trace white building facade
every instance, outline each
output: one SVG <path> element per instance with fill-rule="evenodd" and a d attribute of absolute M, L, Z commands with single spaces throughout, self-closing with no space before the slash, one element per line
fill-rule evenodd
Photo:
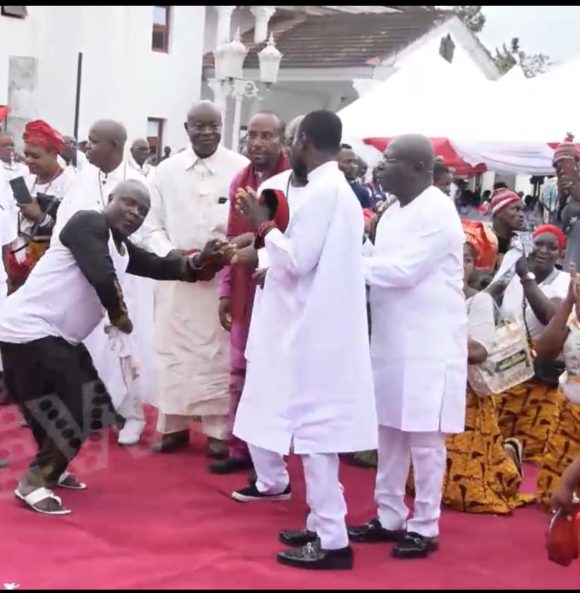
<path fill-rule="evenodd" d="M 6 128 L 14 132 L 17 142 L 25 122 L 37 118 L 44 119 L 64 134 L 72 135 L 74 131 L 77 91 L 78 54 L 82 53 L 78 126 L 78 140 L 86 139 L 91 124 L 98 119 L 111 118 L 125 123 L 130 139 L 145 137 L 178 150 L 187 143 L 183 125 L 187 111 L 193 102 L 199 99 L 200 91 L 206 6 L 76 6 L 27 6 L 24 19 L 4 14 L 4 6 L 0 15 L 0 105 L 8 105 L 11 109 Z"/>

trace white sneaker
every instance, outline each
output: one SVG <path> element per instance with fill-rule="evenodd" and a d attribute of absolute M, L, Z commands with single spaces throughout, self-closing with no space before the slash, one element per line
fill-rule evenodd
<path fill-rule="evenodd" d="M 132 446 L 138 444 L 145 426 L 145 422 L 137 419 L 128 419 L 123 429 L 119 431 L 118 444 L 122 446 Z"/>

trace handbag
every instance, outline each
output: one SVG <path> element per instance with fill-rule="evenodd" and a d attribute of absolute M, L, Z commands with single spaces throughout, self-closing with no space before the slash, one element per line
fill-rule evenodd
<path fill-rule="evenodd" d="M 569 566 L 579 555 L 578 535 L 580 522 L 580 506 L 575 499 L 570 515 L 561 510 L 555 513 L 550 522 L 546 540 L 546 546 L 549 560 L 562 566 Z"/>
<path fill-rule="evenodd" d="M 477 396 L 484 397 L 502 393 L 534 377 L 534 369 L 532 353 L 522 324 L 515 320 L 501 320 L 496 326 L 496 332 L 494 344 L 488 353 L 487 359 L 479 365 L 470 365 L 468 369 L 468 382 Z"/>

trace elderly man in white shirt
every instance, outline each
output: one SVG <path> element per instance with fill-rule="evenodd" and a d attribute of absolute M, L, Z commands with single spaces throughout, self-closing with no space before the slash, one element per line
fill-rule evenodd
<path fill-rule="evenodd" d="M 366 542 L 396 542 L 393 553 L 396 558 L 425 557 L 438 548 L 439 522 L 443 479 L 446 466 L 445 435 L 463 432 L 465 420 L 467 365 L 467 321 L 463 288 L 463 251 L 464 235 L 458 214 L 451 200 L 432 184 L 434 154 L 430 139 L 419 135 L 404 135 L 392 140 L 385 154 L 383 187 L 397 196 L 398 202 L 387 209 L 378 223 L 374 248 L 366 260 L 366 280 L 370 288 L 372 331 L 371 350 L 379 426 L 378 466 L 375 495 L 379 516 L 364 526 L 349 528 L 351 540 Z M 411 460 L 413 464 L 416 495 L 414 514 L 410 520 L 404 498 Z"/>
<path fill-rule="evenodd" d="M 217 459 L 227 457 L 227 415 L 229 407 L 229 336 L 220 324 L 218 313 L 220 279 L 216 278 L 203 285 L 182 287 L 178 282 L 157 286 L 156 299 L 156 342 L 159 377 L 158 430 L 163 436 L 154 449 L 160 452 L 169 452 L 189 444 L 189 430 L 192 417 L 201 418 L 202 430 L 208 438 L 207 455 Z M 189 148 L 162 161 L 157 168 L 152 183 L 152 208 L 150 214 L 152 229 L 147 245 L 160 256 L 175 250 L 190 252 L 200 249 L 210 238 L 225 239 L 229 208 L 228 190 L 234 175 L 249 163 L 248 159 L 220 145 L 222 126 L 221 112 L 210 101 L 203 101 L 190 108 L 185 125 L 191 144 Z"/>
<path fill-rule="evenodd" d="M 101 377 L 105 381 L 117 411 L 127 420 L 119 435 L 119 445 L 130 446 L 138 443 L 145 425 L 143 402 L 154 403 L 157 392 L 153 342 L 154 296 L 154 282 L 148 278 L 128 276 L 122 282 L 123 290 L 133 312 L 134 330 L 131 336 L 132 355 L 139 369 L 139 377 L 129 390 L 123 379 L 118 357 L 113 350 L 105 331 L 104 320 L 85 341 Z M 54 235 L 58 235 L 73 214 L 81 210 L 103 211 L 113 191 L 121 181 L 134 179 L 142 182 L 150 189 L 143 175 L 130 166 L 124 156 L 124 149 L 127 138 L 126 130 L 122 124 L 108 120 L 101 120 L 94 123 L 89 132 L 89 143 L 87 154 L 90 164 L 77 174 L 76 182 L 66 195 L 59 208 Z M 147 221 L 132 238 L 137 245 L 143 246 L 149 230 Z"/>

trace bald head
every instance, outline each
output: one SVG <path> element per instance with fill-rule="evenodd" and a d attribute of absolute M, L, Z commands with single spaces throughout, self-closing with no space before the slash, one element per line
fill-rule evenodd
<path fill-rule="evenodd" d="M 391 141 L 387 149 L 387 154 L 395 155 L 400 159 L 405 159 L 417 164 L 421 164 L 430 171 L 434 169 L 435 155 L 432 143 L 428 137 L 418 134 L 405 134 L 396 137 Z"/>
<path fill-rule="evenodd" d="M 138 230 L 143 223 L 150 209 L 150 194 L 148 189 L 141 181 L 135 180 L 126 180 L 119 183 L 114 189 L 109 197 L 109 202 L 105 210 L 105 215 L 110 227 L 118 238 L 124 238 L 129 236 Z"/>
<path fill-rule="evenodd" d="M 123 152 L 127 137 L 126 130 L 122 123 L 111 120 L 100 120 L 95 122 L 89 131 L 88 141 L 86 154 L 89 161 L 104 172 L 109 173 L 121 165 L 123 158 Z"/>
<path fill-rule="evenodd" d="M 91 131 L 96 131 L 107 140 L 123 147 L 127 140 L 127 133 L 123 124 L 113 120 L 99 120 L 93 124 Z"/>
<path fill-rule="evenodd" d="M 142 167 L 150 155 L 150 149 L 147 140 L 143 139 L 135 139 L 132 144 L 130 150 L 132 156 L 139 166 Z"/>
<path fill-rule="evenodd" d="M 117 184 L 110 196 L 110 201 L 116 197 L 127 196 L 132 198 L 149 208 L 150 204 L 150 192 L 143 182 L 135 179 L 127 179 L 129 180 L 124 180 Z"/>
<path fill-rule="evenodd" d="M 430 139 L 425 136 L 417 134 L 404 134 L 392 139 L 385 152 L 385 162 L 381 177 L 381 184 L 386 191 L 395 195 L 403 205 L 410 202 L 432 184 L 432 177 L 435 159 L 434 149 Z"/>
<path fill-rule="evenodd" d="M 190 108 L 187 115 L 187 119 L 194 118 L 202 118 L 211 117 L 219 119 L 221 124 L 222 116 L 221 112 L 214 102 L 207 100 L 202 100 L 193 104 Z"/>
<path fill-rule="evenodd" d="M 222 117 L 221 112 L 213 102 L 205 100 L 195 103 L 188 112 L 185 128 L 188 135 L 193 149 L 197 156 L 201 158 L 207 158 L 214 154 L 218 147 L 221 139 L 222 127 Z"/>

